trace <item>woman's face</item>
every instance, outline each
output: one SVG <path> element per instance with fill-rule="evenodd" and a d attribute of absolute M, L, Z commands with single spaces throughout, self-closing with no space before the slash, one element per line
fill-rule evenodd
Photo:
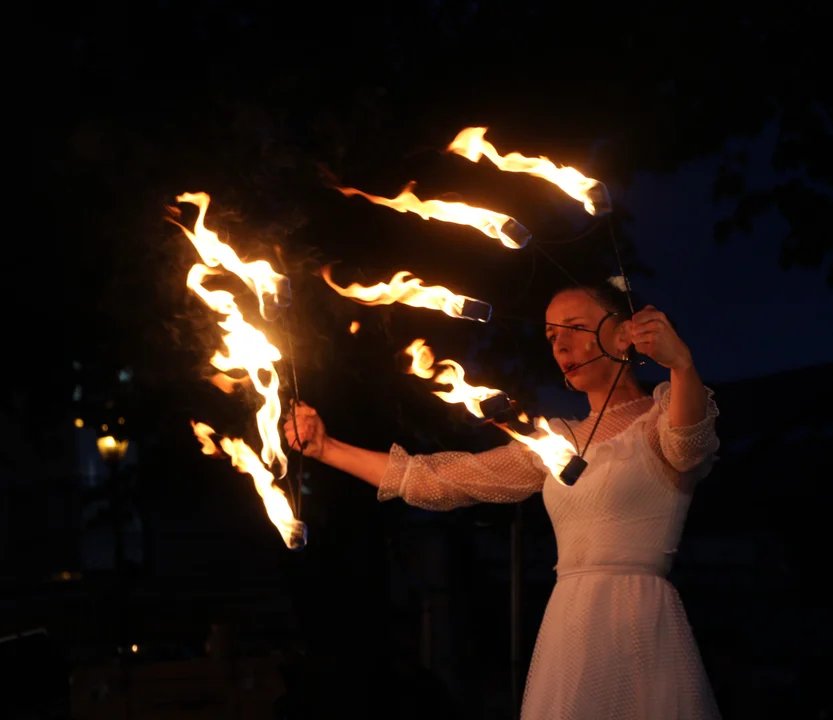
<path fill-rule="evenodd" d="M 571 289 L 559 293 L 551 300 L 546 312 L 546 322 L 557 325 L 546 325 L 546 334 L 551 344 L 554 358 L 571 385 L 582 392 L 590 392 L 609 389 L 619 369 L 619 364 L 604 355 L 597 342 L 595 331 L 608 313 L 587 290 Z M 619 357 L 629 347 L 622 331 L 622 323 L 614 316 L 603 322 L 600 333 L 601 344 L 608 353 Z"/>

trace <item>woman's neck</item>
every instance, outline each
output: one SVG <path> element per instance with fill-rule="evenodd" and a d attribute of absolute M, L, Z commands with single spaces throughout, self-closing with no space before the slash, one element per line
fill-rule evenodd
<path fill-rule="evenodd" d="M 609 408 L 646 397 L 649 395 L 642 389 L 629 372 L 626 372 L 616 385 L 616 387 L 610 397 L 607 406 Z M 607 399 L 610 388 L 608 387 L 595 391 L 589 391 L 586 393 L 590 406 L 591 412 L 597 413 L 600 412 Z"/>

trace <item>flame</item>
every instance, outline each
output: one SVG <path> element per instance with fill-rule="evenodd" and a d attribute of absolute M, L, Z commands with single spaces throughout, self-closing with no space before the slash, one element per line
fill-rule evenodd
<path fill-rule="evenodd" d="M 230 456 L 232 464 L 244 473 L 250 474 L 254 482 L 256 490 L 263 500 L 268 517 L 278 530 L 288 547 L 294 547 L 299 533 L 304 524 L 294 519 L 293 512 L 283 492 L 273 484 L 274 476 L 261 462 L 256 453 L 241 439 L 231 439 L 224 437 L 219 441 L 224 452 Z"/>
<path fill-rule="evenodd" d="M 282 449 L 278 427 L 281 414 L 281 406 L 278 394 L 279 378 L 274 363 L 282 359 L 280 351 L 269 343 L 263 332 L 254 328 L 245 321 L 231 293 L 224 290 L 209 291 L 203 285 L 205 278 L 219 272 L 199 263 L 190 268 L 186 285 L 212 309 L 227 317 L 217 324 L 228 333 L 222 338 L 229 352 L 224 355 L 218 350 L 210 360 L 213 366 L 225 373 L 234 370 L 245 370 L 255 389 L 264 399 L 264 403 L 256 415 L 258 428 L 263 445 L 261 457 L 266 466 L 271 466 L 277 461 L 281 478 L 287 473 L 287 459 Z M 263 382 L 262 375 L 269 381 Z"/>
<path fill-rule="evenodd" d="M 207 229 L 204 222 L 211 196 L 205 193 L 183 193 L 176 198 L 179 203 L 188 202 L 198 207 L 199 211 L 193 232 L 178 222 L 169 218 L 169 221 L 180 227 L 194 245 L 203 261 L 210 268 L 221 266 L 238 276 L 254 293 L 258 299 L 261 317 L 270 321 L 274 316 L 273 307 L 284 305 L 291 294 L 288 278 L 273 270 L 270 264 L 264 260 L 243 263 L 232 248 L 219 240 L 217 234 Z M 271 306 L 265 305 L 268 299 Z"/>
<path fill-rule="evenodd" d="M 424 339 L 416 339 L 406 348 L 404 352 L 412 357 L 411 365 L 408 370 L 410 373 L 414 374 L 423 379 L 431 379 L 435 372 L 433 368 L 434 362 L 434 355 L 431 349 L 425 343 Z"/>
<path fill-rule="evenodd" d="M 191 423 L 194 433 L 202 445 L 202 453 L 209 456 L 219 455 L 219 451 L 212 439 L 211 436 L 216 434 L 213 428 L 204 423 L 191 421 Z"/>
<path fill-rule="evenodd" d="M 560 477 L 561 472 L 569 461 L 576 453 L 574 446 L 562 435 L 553 431 L 550 427 L 548 421 L 542 417 L 536 417 L 534 424 L 540 432 L 537 438 L 523 435 L 506 426 L 501 426 L 510 436 L 524 444 L 537 454 L 555 479 L 563 485 L 568 486 Z"/>
<path fill-rule="evenodd" d="M 352 321 L 349 327 L 349 332 L 352 334 L 356 334 L 360 328 L 360 323 L 357 321 Z"/>
<path fill-rule="evenodd" d="M 219 442 L 222 449 L 229 457 L 233 465 L 242 473 L 249 474 L 253 480 L 257 491 L 264 503 L 268 517 L 278 530 L 288 547 L 296 547 L 303 530 L 303 523 L 295 520 L 285 494 L 274 484 L 274 475 L 264 467 L 256 453 L 241 439 L 232 439 L 223 436 Z M 220 453 L 210 435 L 216 435 L 214 429 L 204 423 L 191 422 L 195 434 L 202 444 L 202 452 L 207 455 L 216 455 Z"/>
<path fill-rule="evenodd" d="M 451 317 L 473 319 L 467 312 L 472 307 L 491 306 L 473 298 L 455 294 L 445 287 L 439 286 L 422 286 L 422 280 L 405 271 L 397 272 L 388 284 L 381 282 L 371 286 L 363 286 L 355 282 L 344 289 L 332 281 L 330 267 L 323 267 L 321 273 L 323 278 L 328 285 L 341 295 L 367 305 L 389 305 L 397 302 L 414 307 L 439 310 Z M 481 316 L 487 319 L 491 314 L 490 310 L 487 316 Z"/>
<path fill-rule="evenodd" d="M 485 417 L 478 404 L 482 401 L 501 394 L 501 391 L 485 387 L 468 385 L 464 380 L 465 372 L 460 364 L 452 360 L 446 359 L 438 363 L 445 366 L 434 378 L 435 382 L 442 384 L 448 384 L 452 385 L 452 390 L 448 392 L 435 391 L 434 394 L 449 403 L 455 403 L 462 402 L 472 414 L 480 418 Z"/>
<path fill-rule="evenodd" d="M 494 396 L 502 394 L 500 390 L 479 386 L 472 386 L 465 382 L 465 372 L 461 365 L 455 361 L 448 359 L 442 360 L 435 364 L 433 353 L 423 339 L 417 339 L 403 351 L 412 357 L 412 364 L 408 371 L 424 379 L 433 379 L 437 384 L 452 385 L 451 391 L 432 391 L 436 396 L 448 403 L 463 403 L 470 412 L 477 417 L 483 418 L 484 414 L 480 407 L 480 402 Z"/>
<path fill-rule="evenodd" d="M 480 403 L 488 398 L 501 394 L 500 390 L 483 387 L 470 386 L 464 380 L 465 374 L 461 365 L 455 361 L 446 359 L 435 364 L 433 352 L 423 339 L 416 339 L 403 351 L 413 359 L 408 371 L 424 379 L 433 379 L 435 383 L 452 385 L 452 391 L 432 391 L 435 395 L 449 403 L 462 402 L 473 415 L 482 419 L 485 415 L 480 408 Z M 553 431 L 544 417 L 537 417 L 533 425 L 540 431 L 537 438 L 520 434 L 505 424 L 495 423 L 502 429 L 515 439 L 521 442 L 537 454 L 556 480 L 566 486 L 559 475 L 569 461 L 576 453 L 574 446 L 562 435 Z M 519 417 L 524 422 L 528 422 L 528 417 L 522 412 Z M 437 372 L 436 367 L 442 368 Z"/>
<path fill-rule="evenodd" d="M 502 156 L 498 154 L 494 146 L 483 138 L 488 128 L 477 127 L 463 129 L 446 149 L 464 157 L 472 162 L 477 163 L 484 155 L 502 171 L 526 173 L 543 179 L 557 186 L 567 194 L 576 200 L 583 203 L 586 211 L 592 215 L 598 214 L 596 206 L 588 193 L 601 184 L 598 180 L 586 177 L 572 167 L 558 167 L 545 157 L 529 158 L 515 152 Z"/>
<path fill-rule="evenodd" d="M 218 372 L 208 379 L 210 382 L 222 391 L 227 394 L 233 393 L 237 385 L 246 385 L 251 383 L 250 378 L 246 376 L 239 378 L 235 378 L 223 373 Z"/>
<path fill-rule="evenodd" d="M 369 194 L 354 188 L 335 187 L 338 191 L 348 197 L 358 195 L 376 204 L 388 207 L 402 213 L 413 212 L 425 220 L 434 219 L 446 222 L 471 226 L 489 237 L 500 240 L 504 246 L 513 249 L 519 249 L 523 247 L 502 230 L 505 224 L 517 222 L 510 216 L 486 209 L 473 207 L 461 202 L 447 202 L 433 199 L 422 201 L 412 192 L 415 182 L 411 182 L 396 197 L 391 199 Z"/>
<path fill-rule="evenodd" d="M 217 323 L 226 333 L 223 338 L 227 353 L 215 352 L 210 362 L 220 373 L 212 377 L 212 382 L 226 392 L 231 392 L 236 384 L 248 381 L 263 398 L 263 404 L 256 414 L 257 425 L 262 444 L 260 457 L 242 440 L 222 437 L 219 442 L 221 448 L 241 472 L 250 474 L 263 501 L 268 515 L 290 548 L 299 544 L 299 529 L 304 525 L 296 520 L 283 491 L 272 483 L 275 477 L 267 468 L 276 465 L 280 478 L 286 475 L 288 462 L 282 448 L 279 426 L 281 407 L 279 396 L 279 377 L 274 364 L 282 359 L 280 351 L 268 341 L 265 335 L 245 321 L 232 293 L 224 290 L 210 291 L 203 286 L 207 278 L 220 273 L 219 266 L 233 272 L 257 295 L 261 314 L 267 320 L 274 309 L 285 303 L 290 294 L 289 279 L 275 272 L 266 261 L 242 262 L 230 245 L 220 242 L 216 233 L 205 228 L 204 221 L 210 199 L 206 193 L 186 193 L 177 197 L 178 202 L 189 202 L 200 208 L 193 232 L 174 220 L 169 220 L 181 228 L 197 250 L 204 263 L 195 263 L 188 274 L 186 285 L 210 308 L 225 317 Z M 216 434 L 213 428 L 203 423 L 192 422 L 194 433 L 202 445 L 202 453 L 217 456 L 220 452 L 211 436 Z M 234 370 L 246 371 L 245 379 L 233 378 L 226 374 Z"/>

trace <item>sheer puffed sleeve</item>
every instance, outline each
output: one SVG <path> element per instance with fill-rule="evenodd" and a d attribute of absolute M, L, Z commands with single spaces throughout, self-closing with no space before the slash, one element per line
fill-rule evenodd
<path fill-rule="evenodd" d="M 389 464 L 379 486 L 378 499 L 382 501 L 400 497 L 408 504 L 431 510 L 448 510 L 477 503 L 509 503 L 522 501 L 542 489 L 546 475 L 532 457 L 538 457 L 521 443 L 513 440 L 509 444 L 479 453 L 450 451 L 424 455 L 410 455 L 396 443 L 391 447 Z"/>
<path fill-rule="evenodd" d="M 718 408 L 713 398 L 713 391 L 707 388 L 708 399 L 705 419 L 689 427 L 670 427 L 668 411 L 672 391 L 670 383 L 666 381 L 657 386 L 654 392 L 655 407 L 648 428 L 648 439 L 655 452 L 675 470 L 680 473 L 689 473 L 696 471 L 702 478 L 709 472 L 715 459 L 719 444 L 715 428 L 715 421 L 719 414 Z"/>

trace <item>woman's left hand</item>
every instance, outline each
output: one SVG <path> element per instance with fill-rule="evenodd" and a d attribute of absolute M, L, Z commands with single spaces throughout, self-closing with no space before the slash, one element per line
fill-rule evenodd
<path fill-rule="evenodd" d="M 658 310 L 654 306 L 648 305 L 642 310 L 634 314 L 630 324 L 631 341 L 638 352 L 649 357 L 662 366 L 671 369 L 685 369 L 693 364 L 690 350 L 672 327 L 665 314 Z"/>

